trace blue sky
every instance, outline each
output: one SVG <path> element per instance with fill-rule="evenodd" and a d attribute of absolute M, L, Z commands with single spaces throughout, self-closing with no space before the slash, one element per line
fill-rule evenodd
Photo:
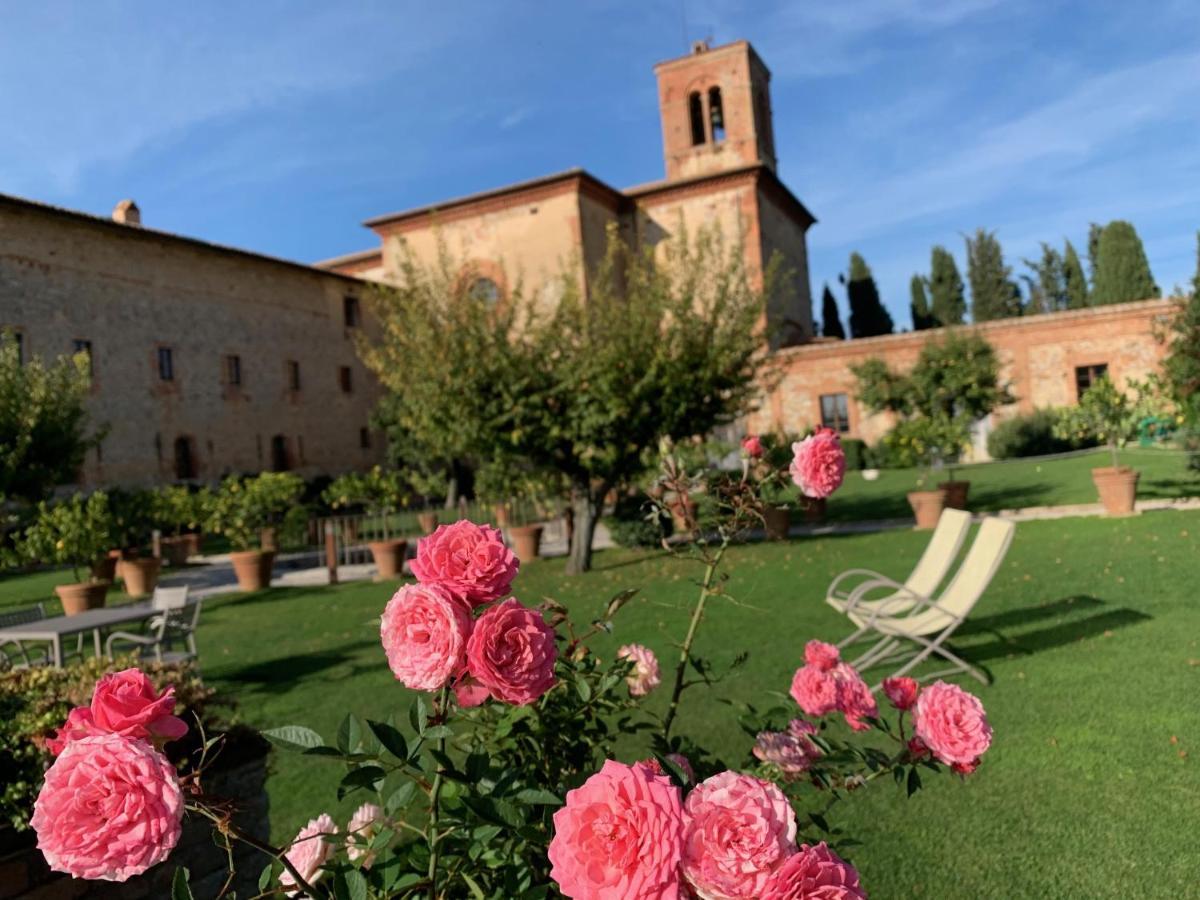
<path fill-rule="evenodd" d="M 339 3 L 262 0 L 253 4 L 116 2 L 11 4 L 0 32 L 0 190 L 106 215 L 120 197 L 134 196 L 151 226 L 304 261 L 369 247 L 373 236 L 359 225 L 367 217 L 580 165 L 618 188 L 662 177 L 661 143 L 652 64 L 682 54 L 686 38 L 751 39 L 771 69 L 780 175 L 820 220 L 809 233 L 813 297 L 844 268 L 850 250 L 863 252 L 899 325 L 908 327 L 908 279 L 928 266 L 930 245 L 943 242 L 963 264 L 963 234 L 981 225 L 997 230 L 1014 271 L 1046 241 L 1070 239 L 1084 252 L 1088 222 L 1128 217 L 1143 236 L 1155 277 L 1163 290 L 1192 277 L 1200 214 L 1200 3 L 961 0 L 550 2 Z"/>

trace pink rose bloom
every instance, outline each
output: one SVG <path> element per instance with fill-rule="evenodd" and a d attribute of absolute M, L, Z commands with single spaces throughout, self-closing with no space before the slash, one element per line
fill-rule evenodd
<path fill-rule="evenodd" d="M 389 665 L 396 678 L 411 690 L 433 691 L 441 688 L 461 667 L 472 625 L 469 610 L 441 585 L 419 584 L 401 586 L 388 603 L 382 615 L 381 636 Z"/>
<path fill-rule="evenodd" d="M 175 706 L 174 688 L 169 686 L 160 695 L 146 675 L 135 667 L 103 676 L 95 686 L 90 708 L 92 725 L 98 732 L 120 734 L 131 737 L 148 739 L 159 745 L 183 737 L 188 729 L 187 723 L 173 714 Z"/>
<path fill-rule="evenodd" d="M 816 845 L 803 845 L 776 870 L 767 885 L 761 900 L 867 900 L 867 896 L 861 887 L 858 874 L 852 866 L 838 857 L 823 841 Z"/>
<path fill-rule="evenodd" d="M 284 855 L 308 884 L 315 884 L 324 874 L 322 867 L 331 857 L 336 849 L 336 845 L 325 839 L 324 835 L 334 835 L 338 833 L 338 829 L 331 816 L 323 813 L 303 827 L 297 835 Z M 292 888 L 297 885 L 291 873 L 285 868 L 279 877 L 280 884 L 287 888 Z"/>
<path fill-rule="evenodd" d="M 792 445 L 794 457 L 789 470 L 793 480 L 807 497 L 821 499 L 829 497 L 842 483 L 846 466 L 845 455 L 838 436 L 832 429 L 823 428 L 811 436 Z"/>
<path fill-rule="evenodd" d="M 817 640 L 809 640 L 805 647 L 805 659 L 806 663 L 823 671 L 828 671 L 834 668 L 840 661 L 840 652 L 836 646 Z"/>
<path fill-rule="evenodd" d="M 533 703 L 555 684 L 554 666 L 557 657 L 556 634 L 538 611 L 527 608 L 514 598 L 510 598 L 485 611 L 476 622 L 467 645 L 467 667 L 470 677 L 487 689 L 493 698 L 516 705 Z"/>
<path fill-rule="evenodd" d="M 347 854 L 351 862 L 362 858 L 361 868 L 370 869 L 376 857 L 376 851 L 369 849 L 370 844 L 382 827 L 385 821 L 384 810 L 377 805 L 368 802 L 361 805 L 352 816 L 347 827 Z"/>
<path fill-rule="evenodd" d="M 759 458 L 763 456 L 764 452 L 764 448 L 760 438 L 756 435 L 748 435 L 741 441 L 741 447 L 743 451 L 748 457 L 755 458 Z"/>
<path fill-rule="evenodd" d="M 824 716 L 838 708 L 838 684 L 830 673 L 811 665 L 805 665 L 795 672 L 791 686 L 790 693 L 802 710 L 808 715 L 816 717 Z"/>
<path fill-rule="evenodd" d="M 47 771 L 44 784 L 35 802 L 31 824 L 37 835 L 38 846 L 52 870 L 66 873 L 76 878 L 122 882 L 166 860 L 180 838 L 184 801 L 173 766 L 145 740 L 116 734 L 102 734 L 71 741 Z"/>
<path fill-rule="evenodd" d="M 616 656 L 620 659 L 627 659 L 634 662 L 634 668 L 626 680 L 631 696 L 644 696 L 661 684 L 660 670 L 658 661 L 653 651 L 642 645 L 631 644 L 620 647 Z"/>
<path fill-rule="evenodd" d="M 955 685 L 939 681 L 922 690 L 918 698 L 914 711 L 914 729 L 916 734 L 938 760 L 948 765 L 958 764 L 972 767 L 991 744 L 992 730 L 987 720 L 984 708 L 979 699 Z"/>
<path fill-rule="evenodd" d="M 894 677 L 883 679 L 882 688 L 890 703 L 898 710 L 905 711 L 911 709 L 916 702 L 919 691 L 919 684 L 915 679 L 908 677 Z"/>
<path fill-rule="evenodd" d="M 791 805 L 778 787 L 771 783 L 727 770 L 695 786 L 687 796 L 684 807 L 685 819 L 684 846 L 681 866 L 684 877 L 701 900 L 754 900 L 761 897 L 769 877 L 795 850 L 796 821 Z"/>
<path fill-rule="evenodd" d="M 683 900 L 679 871 L 683 834 L 683 813 L 679 789 L 665 777 L 656 775 L 641 765 L 629 766 L 610 760 L 578 789 L 567 792 L 565 805 L 553 815 L 554 835 L 547 853 L 552 864 L 551 877 L 562 894 L 572 900 Z"/>
<path fill-rule="evenodd" d="M 869 730 L 870 726 L 862 720 L 867 717 L 878 718 L 877 703 L 869 688 L 855 669 L 847 663 L 839 663 L 831 673 L 837 683 L 838 699 L 838 710 L 842 712 L 848 725 L 854 730 L 859 731 Z"/>
<path fill-rule="evenodd" d="M 808 770 L 814 761 L 822 755 L 820 749 L 807 737 L 817 731 L 814 725 L 802 719 L 794 719 L 786 732 L 761 732 L 757 736 L 753 752 L 756 758 L 776 766 L 786 775 L 796 775 Z"/>
<path fill-rule="evenodd" d="M 505 544 L 500 530 L 487 526 L 481 526 L 464 519 L 453 524 L 439 526 L 432 534 L 418 541 L 416 555 L 411 564 L 412 573 L 424 584 L 440 584 L 471 607 L 495 601 L 508 594 L 519 567 L 519 560 Z"/>
<path fill-rule="evenodd" d="M 92 715 L 89 707 L 77 707 L 72 709 L 64 726 L 57 730 L 55 737 L 46 739 L 45 744 L 47 748 L 53 755 L 58 756 L 70 742 L 86 737 L 104 733 L 96 728 L 92 720 Z"/>

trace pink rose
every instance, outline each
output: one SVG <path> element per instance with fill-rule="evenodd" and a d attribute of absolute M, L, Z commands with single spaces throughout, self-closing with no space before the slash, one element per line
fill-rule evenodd
<path fill-rule="evenodd" d="M 882 688 L 890 703 L 898 710 L 905 711 L 911 709 L 916 702 L 919 691 L 919 684 L 915 679 L 908 677 L 894 677 L 883 679 Z"/>
<path fill-rule="evenodd" d="M 679 789 L 665 777 L 656 775 L 641 765 L 629 766 L 608 759 L 600 771 L 589 778 L 581 787 L 567 792 L 565 805 L 553 815 L 554 834 L 547 853 L 552 864 L 551 877 L 562 894 L 572 900 L 681 900 L 683 895 L 678 874 L 683 835 L 683 815 Z"/>
<path fill-rule="evenodd" d="M 805 665 L 795 672 L 791 686 L 790 693 L 800 707 L 808 716 L 821 717 L 838 708 L 838 684 L 830 673 L 811 665 Z"/>
<path fill-rule="evenodd" d="M 867 896 L 861 887 L 858 874 L 854 868 L 836 855 L 822 842 L 816 845 L 803 845 L 776 870 L 767 885 L 761 900 L 867 900 Z"/>
<path fill-rule="evenodd" d="M 793 455 L 790 471 L 794 483 L 798 485 L 805 496 L 818 499 L 827 498 L 836 491 L 843 481 L 846 466 L 845 455 L 838 436 L 832 429 L 822 428 L 813 435 L 792 445 Z"/>
<path fill-rule="evenodd" d="M 634 661 L 634 668 L 626 680 L 631 696 L 644 696 L 661 684 L 660 670 L 658 661 L 654 653 L 644 646 L 636 644 L 624 645 L 618 650 L 617 658 Z"/>
<path fill-rule="evenodd" d="M 817 640 L 809 640 L 805 647 L 805 657 L 806 663 L 823 671 L 828 671 L 834 668 L 840 661 L 840 651 L 836 646 Z"/>
<path fill-rule="evenodd" d="M 103 676 L 95 686 L 90 708 L 92 726 L 99 732 L 120 734 L 131 737 L 147 739 L 159 745 L 182 737 L 187 733 L 188 725 L 173 714 L 175 706 L 174 687 L 168 686 L 160 695 L 146 675 L 135 667 Z"/>
<path fill-rule="evenodd" d="M 322 867 L 332 856 L 336 848 L 335 844 L 327 840 L 324 836 L 338 834 L 338 829 L 332 818 L 327 814 L 322 814 L 307 823 L 297 835 L 284 855 L 304 880 L 311 884 L 317 882 L 324 874 Z M 285 868 L 279 877 L 279 883 L 286 888 L 296 887 L 296 882 L 291 873 Z"/>
<path fill-rule="evenodd" d="M 64 726 L 57 730 L 55 737 L 46 739 L 45 744 L 47 748 L 53 755 L 58 756 L 70 742 L 94 735 L 105 733 L 96 728 L 92 720 L 92 714 L 89 707 L 77 707 L 72 709 Z"/>
<path fill-rule="evenodd" d="M 842 712 L 848 725 L 855 731 L 868 731 L 871 726 L 862 719 L 879 717 L 877 703 L 869 688 L 855 669 L 847 663 L 839 663 L 831 673 L 837 684 L 838 696 L 838 710 Z"/>
<path fill-rule="evenodd" d="M 370 869 L 376 857 L 376 851 L 369 848 L 370 843 L 380 831 L 386 821 L 383 809 L 377 805 L 368 802 L 361 805 L 352 816 L 347 827 L 347 854 L 351 862 L 362 858 L 361 868 Z"/>
<path fill-rule="evenodd" d="M 955 685 L 939 681 L 924 689 L 918 697 L 914 711 L 914 729 L 916 734 L 938 760 L 948 765 L 973 766 L 991 744 L 992 732 L 983 707 L 979 699 Z"/>
<path fill-rule="evenodd" d="M 472 626 L 469 610 L 441 585 L 419 584 L 401 586 L 388 603 L 382 615 L 381 636 L 391 670 L 405 686 L 415 690 L 433 691 L 442 687 L 461 667 Z"/>
<path fill-rule="evenodd" d="M 180 838 L 184 801 L 174 768 L 157 750 L 140 738 L 114 734 L 102 734 L 71 741 L 50 767 L 35 803 L 31 824 L 37 834 L 38 846 L 52 870 L 66 873 L 76 878 L 122 882 L 166 860 Z"/>
<path fill-rule="evenodd" d="M 817 732 L 815 725 L 802 719 L 794 719 L 786 732 L 761 732 L 757 736 L 753 751 L 756 758 L 774 765 L 786 775 L 796 775 L 808 770 L 814 761 L 822 755 L 820 749 L 807 737 Z"/>
<path fill-rule="evenodd" d="M 533 703 L 555 684 L 554 668 L 557 655 L 554 630 L 547 624 L 540 613 L 524 606 L 514 598 L 510 598 L 485 611 L 476 622 L 467 645 L 467 669 L 471 678 L 487 689 L 493 698 L 516 705 Z"/>
<path fill-rule="evenodd" d="M 756 435 L 748 435 L 741 441 L 741 448 L 746 455 L 751 458 L 759 458 L 763 456 L 764 452 L 764 448 L 760 438 Z"/>
<path fill-rule="evenodd" d="M 727 770 L 695 786 L 687 796 L 684 807 L 685 820 L 684 845 L 681 867 L 684 877 L 701 900 L 753 900 L 760 897 L 771 875 L 795 850 L 796 820 L 791 804 L 775 784 Z"/>
<path fill-rule="evenodd" d="M 424 584 L 440 584 L 471 607 L 491 602 L 507 595 L 519 567 L 519 560 L 505 544 L 500 530 L 487 526 L 481 526 L 464 519 L 450 525 L 443 525 L 418 542 L 416 555 L 411 564 L 412 573 Z"/>

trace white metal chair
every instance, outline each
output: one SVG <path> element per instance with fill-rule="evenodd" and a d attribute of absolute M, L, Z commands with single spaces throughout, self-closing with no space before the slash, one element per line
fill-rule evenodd
<path fill-rule="evenodd" d="M 14 638 L 0 638 L 0 671 L 49 664 L 50 656 L 43 647 L 29 648 L 21 641 Z M 25 624 L 46 619 L 44 604 L 39 603 L 30 607 L 0 612 L 0 627 Z"/>
<path fill-rule="evenodd" d="M 179 662 L 198 659 L 195 635 L 201 609 L 201 599 L 189 600 L 187 586 L 176 588 L 157 588 L 152 599 L 153 607 L 161 612 L 150 619 L 145 633 L 115 632 L 107 637 L 105 648 L 106 656 L 112 657 L 117 646 L 122 644 L 133 645 L 142 657 L 152 657 L 159 662 Z M 183 649 L 173 649 L 178 643 Z"/>
<path fill-rule="evenodd" d="M 845 647 L 868 635 L 878 635 L 878 642 L 850 664 L 864 671 L 899 657 L 908 660 L 893 676 L 905 675 L 933 654 L 953 663 L 953 668 L 922 676 L 927 679 L 964 671 L 987 685 L 989 679 L 983 672 L 960 658 L 944 646 L 944 642 L 966 619 L 987 588 L 1004 559 L 1015 532 L 1014 522 L 989 516 L 983 520 L 975 539 L 961 566 L 945 589 L 936 600 L 929 595 L 918 595 L 910 588 L 884 577 L 863 583 L 848 596 L 846 614 L 859 628 L 837 646 Z M 885 606 L 869 610 L 860 604 L 872 590 L 904 591 L 915 596 L 915 603 L 900 615 Z M 905 649 L 914 643 L 918 648 L 910 654 Z"/>

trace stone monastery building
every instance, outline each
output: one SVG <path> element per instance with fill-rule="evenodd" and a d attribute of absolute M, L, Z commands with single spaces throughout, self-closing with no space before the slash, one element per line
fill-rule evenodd
<path fill-rule="evenodd" d="M 499 302 L 517 276 L 535 289 L 550 282 L 566 260 L 582 260 L 582 278 L 602 257 L 607 229 L 615 227 L 632 242 L 653 243 L 713 223 L 742 247 L 753 278 L 777 252 L 792 275 L 785 304 L 767 311 L 771 348 L 784 377 L 746 424 L 749 428 L 798 430 L 821 423 L 872 442 L 888 427 L 886 418 L 867 416 L 854 400 L 849 364 L 877 354 L 895 366 L 908 366 L 935 330 L 850 341 L 814 338 L 806 246 L 806 231 L 817 221 L 777 175 L 768 69 L 747 41 L 712 48 L 699 42 L 689 55 L 656 65 L 665 163 L 664 179 L 618 190 L 580 168 L 368 220 L 379 246 L 309 266 L 142 227 L 137 205 L 123 200 L 109 220 L 0 194 L 0 327 L 15 331 L 25 355 L 88 352 L 94 371 L 91 420 L 110 429 L 81 472 L 82 484 L 211 481 L 229 472 L 293 469 L 307 476 L 366 467 L 382 459 L 382 439 L 368 423 L 380 390 L 355 354 L 355 334 L 373 329 L 363 298 L 367 282 L 394 279 L 403 247 L 420 259 L 433 260 L 439 238 L 473 276 L 480 302 Z M 1144 377 L 1162 357 L 1154 332 L 1169 313 L 1169 301 L 1151 301 L 988 323 L 979 328 L 997 348 L 1021 409 L 1072 403 L 1098 373 L 1109 371 L 1118 380 Z"/>

